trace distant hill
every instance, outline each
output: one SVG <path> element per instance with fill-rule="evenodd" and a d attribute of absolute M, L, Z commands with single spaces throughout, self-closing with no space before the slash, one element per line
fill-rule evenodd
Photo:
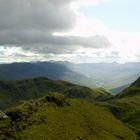
<path fill-rule="evenodd" d="M 87 87 L 79 86 L 75 86 L 71 88 L 67 90 L 66 90 L 64 94 L 68 97 L 73 98 L 80 98 L 85 100 L 86 99 L 90 101 L 98 101 L 112 97 L 114 96 L 109 92 L 101 88 L 91 89 Z"/>
<path fill-rule="evenodd" d="M 87 82 L 89 85 L 90 86 L 94 85 L 103 87 L 108 89 L 112 89 L 120 87 L 124 85 L 128 85 L 135 81 L 135 79 L 137 79 L 140 73 L 140 62 L 134 62 L 130 63 L 126 63 L 122 64 L 116 63 L 87 63 L 75 64 L 71 64 L 67 63 L 67 67 L 72 70 L 76 72 L 89 78 L 90 79 L 89 83 L 87 80 Z M 65 64 L 66 66 L 66 61 Z M 123 89 L 126 87 L 122 88 Z"/>
<path fill-rule="evenodd" d="M 51 62 L 38 62 L 34 63 L 22 62 L 24 63 L 20 63 L 2 64 L 0 66 L 0 80 L 15 80 L 29 78 L 43 77 L 47 77 L 53 79 L 57 79 L 55 80 L 67 78 L 68 75 L 70 81 L 70 77 L 73 81 L 73 77 L 82 77 L 82 76 L 77 74 L 77 73 L 70 70 L 63 64 L 59 64 Z"/>
<path fill-rule="evenodd" d="M 26 102 L 24 102 L 18 106 L 17 106 L 6 111 L 5 114 L 1 112 L 0 127 L 0 139 L 14 140 L 18 139 L 37 140 L 79 140 L 83 139 L 88 140 L 137 140 L 138 138 L 133 131 L 128 128 L 120 121 L 116 119 L 108 109 L 94 104 L 83 100 L 67 98 L 61 94 L 55 93 L 50 93 L 50 94 L 38 100 L 33 100 Z"/>
<path fill-rule="evenodd" d="M 121 86 L 110 90 L 111 92 L 116 94 L 121 92 L 126 88 L 130 86 L 128 85 L 123 85 L 125 86 Z"/>
<path fill-rule="evenodd" d="M 18 63 L 4 64 L 0 64 L 0 80 L 16 80 L 28 78 L 47 77 L 51 79 L 58 80 L 63 80 L 74 83 L 80 85 L 87 86 L 91 88 L 95 88 L 102 87 L 108 89 L 112 89 L 120 87 L 122 91 L 124 89 L 123 85 L 128 85 L 132 83 L 136 78 L 138 78 L 140 71 L 140 63 L 127 63 L 123 64 L 113 63 L 90 63 L 76 64 L 64 61 L 56 62 L 58 61 L 49 61 L 47 62 L 34 62 Z"/>

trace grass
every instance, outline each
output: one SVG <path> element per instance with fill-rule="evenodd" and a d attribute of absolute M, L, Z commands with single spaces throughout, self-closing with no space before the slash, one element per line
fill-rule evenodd
<path fill-rule="evenodd" d="M 104 95 L 106 92 L 102 90 L 93 90 L 89 88 L 81 86 L 76 85 L 68 82 L 62 81 L 58 81 L 52 80 L 45 78 L 35 78 L 33 79 L 29 79 L 14 81 L 0 81 L 0 109 L 5 109 L 12 106 L 16 106 L 18 104 L 23 100 L 37 99 L 47 94 L 49 94 L 49 92 L 60 92 L 69 97 L 77 98 L 81 98 L 91 100 L 93 101 L 95 97 L 96 97 L 99 95 Z"/>
<path fill-rule="evenodd" d="M 140 91 L 140 79 L 139 79 L 121 93 L 115 96 L 101 88 L 95 89 L 91 89 L 86 87 L 80 86 L 75 85 L 67 82 L 61 81 L 56 81 L 50 80 L 46 78 L 40 78 L 38 79 L 29 79 L 21 81 L 10 81 L 6 82 L 2 81 L 0 83 L 0 105 L 5 105 L 4 107 L 12 106 L 14 105 L 16 106 L 9 109 L 5 110 L 8 117 L 4 119 L 0 118 L 0 139 L 17 140 L 15 139 L 26 140 L 77 140 L 81 139 L 86 140 L 137 140 L 140 133 Z M 29 101 L 21 101 L 27 99 L 33 99 Z M 16 105 L 19 101 L 20 101 L 20 104 Z"/>
<path fill-rule="evenodd" d="M 130 97 L 130 96 L 119 99 L 116 99 L 109 101 L 110 106 L 109 104 L 109 106 L 113 108 L 115 111 L 115 109 L 117 110 L 119 109 L 120 111 L 113 112 L 114 114 L 115 115 L 120 119 L 127 124 L 128 124 L 133 127 L 134 127 L 140 131 L 140 95 L 138 95 L 134 96 Z"/>
<path fill-rule="evenodd" d="M 1 138 L 5 137 L 10 139 L 15 138 L 23 140 L 77 140 L 81 139 L 88 140 L 120 140 L 136 140 L 137 138 L 135 134 L 129 129 L 120 121 L 115 118 L 112 114 L 106 107 L 102 107 L 89 102 L 78 99 L 70 99 L 56 93 L 50 95 L 37 101 L 29 101 L 23 103 L 19 106 L 6 111 L 9 112 L 20 112 L 22 115 L 22 119 L 17 121 L 9 119 L 7 119 L 7 123 L 3 122 L 6 120 L 1 120 L 0 123 L 5 125 L 0 125 L 0 134 Z M 59 106 L 56 101 L 64 102 L 64 106 Z M 47 100 L 49 96 L 53 100 Z M 10 124 L 6 124 L 9 122 L 10 120 Z"/>

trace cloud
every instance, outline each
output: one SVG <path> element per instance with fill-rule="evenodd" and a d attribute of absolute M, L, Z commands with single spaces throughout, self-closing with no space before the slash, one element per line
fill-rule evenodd
<path fill-rule="evenodd" d="M 49 60 L 53 59 L 58 60 L 65 60 L 89 62 L 98 62 L 105 61 L 109 62 L 116 61 L 122 62 L 131 61 L 139 61 L 140 55 L 139 51 L 140 41 L 139 39 L 140 33 L 131 33 L 114 30 L 108 27 L 99 19 L 90 18 L 80 11 L 80 7 L 91 6 L 96 6 L 110 0 L 0 0 L 0 61 L 5 61 L 9 60 L 14 61 L 19 61 L 26 60 L 24 61 L 41 60 Z M 123 40 L 125 40 L 125 45 L 122 44 Z"/>
<path fill-rule="evenodd" d="M 26 50 L 31 50 L 36 52 L 45 53 L 69 53 L 75 50 L 80 47 L 91 48 L 101 48 L 108 47 L 110 44 L 108 40 L 108 39 L 103 36 L 97 36 L 99 35 L 86 37 L 74 36 L 59 36 L 46 33 L 45 33 L 42 31 L 36 31 L 31 30 L 33 31 L 24 31 L 20 32 L 16 31 L 0 32 L 0 41 L 1 45 L 6 46 L 17 46 L 21 47 Z"/>
<path fill-rule="evenodd" d="M 16 47 L 20 47 L 25 50 L 32 51 L 36 53 L 53 53 L 57 54 L 64 53 L 71 53 L 76 50 L 80 47 L 101 48 L 109 46 L 110 44 L 107 38 L 103 36 L 92 36 L 86 37 L 68 35 L 70 36 L 62 36 L 54 35 L 55 32 L 65 32 L 72 29 L 76 24 L 77 19 L 79 15 L 71 8 L 71 3 L 75 0 L 21 0 L 23 1 L 15 0 L 0 0 L 0 45 L 3 46 Z"/>
<path fill-rule="evenodd" d="M 48 32 L 56 30 L 60 31 L 63 30 L 73 27 L 75 23 L 76 16 L 74 12 L 72 10 L 69 5 L 71 1 L 69 0 L 21 0 L 23 1 L 15 0 L 0 0 L 0 30 L 16 30 L 20 31 L 21 30 L 30 30 L 34 29 L 39 30 L 43 30 Z"/>

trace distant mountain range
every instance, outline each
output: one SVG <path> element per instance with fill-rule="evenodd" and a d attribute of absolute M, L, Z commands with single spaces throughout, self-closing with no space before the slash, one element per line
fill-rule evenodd
<path fill-rule="evenodd" d="M 97 87 L 103 87 L 109 89 L 115 89 L 111 91 L 119 92 L 122 91 L 125 87 L 131 83 L 139 76 L 140 72 L 140 63 L 127 63 L 123 64 L 113 63 L 91 63 L 75 64 L 65 61 L 57 61 L 51 61 L 47 62 L 39 62 L 21 63 L 1 64 L 0 65 L 0 80 L 13 80 L 29 78 L 42 77 L 47 77 L 56 80 L 63 80 L 77 84 L 87 86 L 92 88 Z"/>

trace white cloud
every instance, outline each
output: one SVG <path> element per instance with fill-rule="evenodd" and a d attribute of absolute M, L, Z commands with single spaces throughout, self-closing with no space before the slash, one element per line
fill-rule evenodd
<path fill-rule="evenodd" d="M 94 19 L 87 17 L 82 13 L 80 14 L 79 15 L 78 21 L 77 23 L 73 30 L 69 31 L 71 32 L 60 33 L 60 35 L 70 35 L 79 36 L 79 35 L 84 37 L 95 35 L 97 34 L 101 36 L 105 36 L 109 41 L 111 45 L 110 48 L 101 49 L 103 55 L 100 55 L 96 60 L 104 61 L 116 61 L 122 63 L 122 62 L 135 61 L 140 61 L 140 32 L 124 32 L 113 29 L 106 26 L 102 21 Z M 113 52 L 117 52 L 118 56 L 115 57 L 111 55 L 112 53 Z M 87 51 L 86 52 L 89 57 L 89 53 L 87 52 L 92 52 L 92 49 L 91 49 Z M 95 61 L 95 59 L 95 58 L 91 56 L 91 61 Z M 98 55 L 98 51 L 96 49 L 96 51 Z M 107 59 L 108 58 L 107 60 L 105 59 L 105 55 Z M 85 60 L 86 59 L 84 55 L 83 54 Z M 58 34 L 57 32 L 56 34 Z M 106 52 L 108 53 L 105 53 Z"/>
<path fill-rule="evenodd" d="M 107 27 L 101 20 L 93 19 L 86 17 L 84 13 L 81 13 L 80 8 L 83 7 L 95 6 L 104 2 L 109 2 L 109 0 L 44 0 L 23 0 L 19 2 L 19 0 L 0 0 L 0 61 L 4 61 L 8 58 L 12 61 L 16 60 L 21 61 L 44 60 L 48 60 L 52 59 L 59 60 L 67 60 L 80 62 L 84 61 L 91 62 L 103 62 L 101 61 L 109 62 L 116 61 L 120 62 L 135 61 L 140 61 L 140 38 L 139 40 L 140 33 L 135 33 L 123 32 Z"/>

